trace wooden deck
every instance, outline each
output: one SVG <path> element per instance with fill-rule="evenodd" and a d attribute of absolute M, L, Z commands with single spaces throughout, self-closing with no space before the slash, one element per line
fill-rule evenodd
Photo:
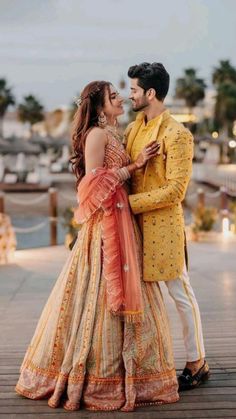
<path fill-rule="evenodd" d="M 216 418 L 236 418 L 236 248 L 235 244 L 225 242 L 221 244 L 190 244 L 190 265 L 191 280 L 200 305 L 204 330 L 207 358 L 212 374 L 210 380 L 203 386 L 195 390 L 183 393 L 179 402 L 171 405 L 145 407 L 128 414 L 120 412 L 107 413 L 103 412 L 99 413 L 82 410 L 77 412 L 66 412 L 60 408 L 55 410 L 48 407 L 46 400 L 34 401 L 22 398 L 14 393 L 14 386 L 18 377 L 18 370 L 27 345 L 31 337 L 43 305 L 56 277 L 62 266 L 67 254 L 63 247 L 59 247 L 21 251 L 17 252 L 15 264 L 0 267 L 0 384 L 0 418 L 18 419 L 23 418 L 53 418 L 57 419 L 70 418 L 105 418 L 117 419 L 125 417 L 133 419 Z M 179 319 L 174 306 L 163 288 L 171 321 L 177 370 L 181 370 L 185 362 L 183 343 Z"/>

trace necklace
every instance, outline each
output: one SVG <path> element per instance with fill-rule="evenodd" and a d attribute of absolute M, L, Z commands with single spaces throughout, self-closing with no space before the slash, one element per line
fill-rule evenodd
<path fill-rule="evenodd" d="M 117 127 L 116 126 L 112 126 L 108 125 L 105 128 L 105 130 L 121 143 L 122 143 L 122 136 L 118 131 Z"/>

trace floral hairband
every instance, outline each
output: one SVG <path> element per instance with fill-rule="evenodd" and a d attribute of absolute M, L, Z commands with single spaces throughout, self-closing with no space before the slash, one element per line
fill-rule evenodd
<path fill-rule="evenodd" d="M 91 98 L 97 93 L 101 90 L 101 88 L 97 86 L 94 90 L 91 91 L 88 95 L 83 97 L 83 96 L 76 97 L 74 101 L 75 103 L 78 107 L 81 106 L 82 102 L 88 98 Z"/>

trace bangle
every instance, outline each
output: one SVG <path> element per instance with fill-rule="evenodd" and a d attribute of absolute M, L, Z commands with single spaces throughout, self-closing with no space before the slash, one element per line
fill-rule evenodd
<path fill-rule="evenodd" d="M 121 180 L 122 181 L 126 181 L 129 177 L 130 179 L 130 174 L 128 169 L 125 165 L 125 167 L 123 167 L 117 170 L 117 172 Z"/>
<path fill-rule="evenodd" d="M 127 167 L 126 166 L 122 168 L 122 169 L 126 175 L 126 179 L 124 180 L 126 180 L 131 177 L 130 173 Z"/>

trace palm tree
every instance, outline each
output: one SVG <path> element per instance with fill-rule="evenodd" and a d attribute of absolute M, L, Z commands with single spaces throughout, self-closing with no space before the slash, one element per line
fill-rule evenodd
<path fill-rule="evenodd" d="M 196 75 L 197 71 L 193 68 L 189 68 L 184 70 L 184 77 L 176 79 L 175 97 L 178 98 L 185 99 L 186 105 L 189 109 L 189 113 L 192 113 L 192 108 L 196 106 L 199 101 L 204 99 L 205 95 L 205 91 L 206 85 L 203 79 L 197 78 Z"/>
<path fill-rule="evenodd" d="M 212 77 L 213 84 L 216 86 L 217 93 L 216 97 L 215 110 L 215 121 L 219 128 L 221 128 L 223 135 L 227 136 L 232 134 L 232 125 L 236 117 L 236 70 L 231 64 L 229 60 L 221 61 L 220 62 L 219 66 L 215 68 Z"/>
<path fill-rule="evenodd" d="M 219 64 L 219 67 L 215 67 L 213 72 L 212 79 L 214 86 L 218 86 L 223 83 L 228 81 L 236 83 L 236 70 L 231 64 L 229 60 L 221 60 Z"/>
<path fill-rule="evenodd" d="M 118 84 L 120 89 L 122 90 L 125 89 L 126 85 L 126 81 L 125 81 L 124 77 L 121 77 L 121 78 Z"/>
<path fill-rule="evenodd" d="M 232 127 L 233 123 L 236 119 L 236 83 L 228 82 L 223 83 L 218 87 L 215 108 L 215 120 L 217 124 L 224 134 L 232 136 Z"/>
<path fill-rule="evenodd" d="M 18 117 L 21 122 L 26 123 L 24 122 L 28 122 L 30 123 L 30 127 L 31 133 L 32 135 L 32 125 L 43 120 L 44 118 L 44 108 L 43 106 L 36 97 L 32 95 L 28 95 L 23 98 L 23 102 L 19 104 L 18 109 Z"/>
<path fill-rule="evenodd" d="M 15 104 L 15 99 L 12 93 L 11 89 L 7 84 L 7 83 L 6 79 L 2 78 L 0 80 L 0 136 L 3 136 L 3 119 L 6 112 L 9 106 Z"/>

